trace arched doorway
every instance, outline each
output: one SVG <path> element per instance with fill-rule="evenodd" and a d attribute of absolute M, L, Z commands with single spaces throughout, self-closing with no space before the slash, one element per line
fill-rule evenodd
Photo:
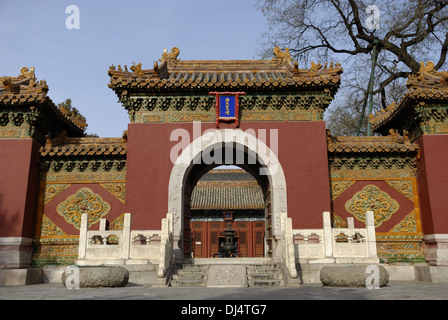
<path fill-rule="evenodd" d="M 174 253 L 177 260 L 192 257 L 193 247 L 191 229 L 191 216 L 190 207 L 192 191 L 197 182 L 205 173 L 222 164 L 235 164 L 242 168 L 253 176 L 263 190 L 265 205 L 265 225 L 264 244 L 263 248 L 265 257 L 281 258 L 281 214 L 287 212 L 286 191 L 286 183 L 283 170 L 276 156 L 265 143 L 258 139 L 251 133 L 247 133 L 239 129 L 226 129 L 224 130 L 209 130 L 191 143 L 188 147 L 184 149 L 176 161 L 170 175 L 168 204 L 169 212 L 173 214 L 174 236 Z"/>
<path fill-rule="evenodd" d="M 225 232 L 229 229 L 234 230 L 235 242 L 237 243 L 235 257 L 265 257 L 265 250 L 266 218 L 269 214 L 269 209 L 266 205 L 266 195 L 256 179 L 249 173 L 237 166 L 228 167 L 224 166 L 209 171 L 202 176 L 194 187 L 191 195 L 190 214 L 190 232 L 192 239 L 192 258 L 200 258 L 221 257 L 220 248 L 225 242 Z"/>

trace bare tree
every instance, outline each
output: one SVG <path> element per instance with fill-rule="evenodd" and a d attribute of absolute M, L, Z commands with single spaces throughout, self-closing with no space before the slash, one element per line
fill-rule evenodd
<path fill-rule="evenodd" d="M 399 96 L 408 76 L 419 71 L 421 61 L 434 61 L 436 71 L 445 65 L 448 46 L 448 0 L 401 0 L 389 1 L 381 0 L 375 1 L 376 12 L 372 11 L 371 2 L 359 0 L 259 0 L 257 4 L 268 20 L 268 29 L 262 39 L 262 49 L 267 50 L 274 45 L 289 48 L 292 55 L 300 62 L 308 64 L 310 60 L 338 60 L 349 68 L 344 68 L 345 76 L 343 85 L 358 92 L 350 95 L 350 100 L 356 107 L 367 98 L 366 90 L 370 72 L 370 62 L 375 42 L 378 51 L 374 92 L 376 96 L 376 109 L 385 108 L 391 101 L 387 94 Z M 379 25 L 371 26 L 373 14 L 377 14 Z"/>
<path fill-rule="evenodd" d="M 72 100 L 68 98 L 64 101 L 60 103 L 57 104 L 57 105 L 59 109 L 62 113 L 78 123 L 85 124 L 85 126 L 87 126 L 86 122 L 86 118 L 80 113 L 78 109 L 72 106 Z M 86 138 L 87 137 L 98 137 L 98 135 L 94 133 L 85 133 Z"/>

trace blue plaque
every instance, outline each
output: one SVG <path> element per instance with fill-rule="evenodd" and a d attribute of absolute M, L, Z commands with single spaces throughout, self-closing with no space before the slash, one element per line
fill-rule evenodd
<path fill-rule="evenodd" d="M 245 92 L 209 92 L 209 95 L 215 95 L 216 99 L 216 126 L 219 128 L 221 122 L 234 122 L 236 128 L 239 126 L 239 95 L 245 95 Z"/>
<path fill-rule="evenodd" d="M 235 101 L 236 101 L 235 96 L 224 95 L 219 97 L 220 101 L 220 112 L 219 117 L 222 118 L 234 118 L 236 113 L 236 105 Z"/>

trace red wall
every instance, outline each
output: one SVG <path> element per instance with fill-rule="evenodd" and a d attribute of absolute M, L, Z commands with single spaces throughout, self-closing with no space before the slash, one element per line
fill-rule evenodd
<path fill-rule="evenodd" d="M 0 139 L 0 226 L 0 237 L 30 237 L 34 236 L 36 207 L 38 192 L 38 166 L 37 157 L 39 144 L 31 139 Z"/>
<path fill-rule="evenodd" d="M 425 234 L 444 233 L 448 233 L 448 139 L 448 135 L 425 135 L 416 141 L 420 147 L 420 159 L 418 165 L 418 171 L 419 191 L 423 230 Z"/>
<path fill-rule="evenodd" d="M 99 195 L 106 202 L 110 204 L 110 212 L 105 217 L 110 224 L 119 216 L 125 212 L 125 205 L 112 194 L 104 188 L 98 183 L 74 183 L 53 198 L 43 206 L 43 213 L 45 215 L 68 235 L 79 235 L 79 230 L 73 225 L 67 222 L 62 216 L 57 213 L 57 207 L 70 196 L 76 193 L 80 189 L 86 187 L 91 189 L 94 193 Z M 90 230 L 99 230 L 99 223 L 95 223 L 90 228 Z"/>
<path fill-rule="evenodd" d="M 241 123 L 240 128 L 244 131 L 250 128 L 256 130 L 266 128 L 269 147 L 269 129 L 278 129 L 278 159 L 284 170 L 287 186 L 288 215 L 293 218 L 293 228 L 322 228 L 322 211 L 330 211 L 330 202 L 329 179 L 325 122 L 247 122 Z M 132 229 L 160 229 L 160 222 L 168 211 L 168 187 L 171 170 L 173 165 L 170 159 L 170 151 L 179 141 L 170 141 L 170 135 L 173 130 L 179 128 L 186 129 L 190 134 L 190 142 L 194 141 L 192 123 L 178 124 L 163 124 L 129 124 L 128 131 L 127 173 L 126 200 L 126 211 L 132 213 Z M 213 123 L 201 123 L 202 131 L 215 127 Z M 222 124 L 221 129 L 234 128 L 233 124 Z"/>

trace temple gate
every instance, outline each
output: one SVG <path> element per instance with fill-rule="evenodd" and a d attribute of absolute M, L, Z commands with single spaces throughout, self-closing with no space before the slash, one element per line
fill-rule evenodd
<path fill-rule="evenodd" d="M 292 275 L 296 272 L 296 265 L 313 261 L 367 261 L 421 263 L 440 266 L 448 264 L 446 201 L 443 191 L 448 189 L 448 177 L 446 173 L 448 106 L 447 73 L 434 71 L 432 63 L 422 64 L 418 74 L 409 77 L 407 93 L 402 100 L 369 119 L 377 135 L 370 137 L 338 137 L 325 130 L 324 113 L 340 86 L 342 68 L 338 63 L 313 64 L 307 69 L 301 69 L 288 52 L 275 48 L 272 60 L 180 60 L 178 47 L 166 52 L 150 69 L 143 69 L 141 64 L 109 66 L 110 86 L 129 115 L 128 130 L 116 138 L 85 137 L 86 120 L 56 106 L 48 96 L 48 84 L 35 78 L 34 69 L 22 68 L 19 77 L 0 77 L 0 203 L 0 267 L 5 268 L 23 268 L 73 264 L 79 260 L 80 249 L 88 257 L 94 257 L 99 248 L 89 237 L 107 235 L 111 238 L 98 244 L 113 253 L 114 261 L 158 264 L 163 276 L 171 263 L 204 257 L 215 257 L 221 233 L 228 222 L 236 230 L 240 257 L 261 257 L 285 264 Z M 261 195 L 259 213 L 252 212 L 247 221 L 238 221 L 240 208 L 220 206 L 220 218 L 216 220 L 210 210 L 200 212 L 192 199 L 209 171 L 222 165 L 236 165 L 250 174 Z M 217 193 L 216 199 L 228 200 L 226 195 Z"/>

